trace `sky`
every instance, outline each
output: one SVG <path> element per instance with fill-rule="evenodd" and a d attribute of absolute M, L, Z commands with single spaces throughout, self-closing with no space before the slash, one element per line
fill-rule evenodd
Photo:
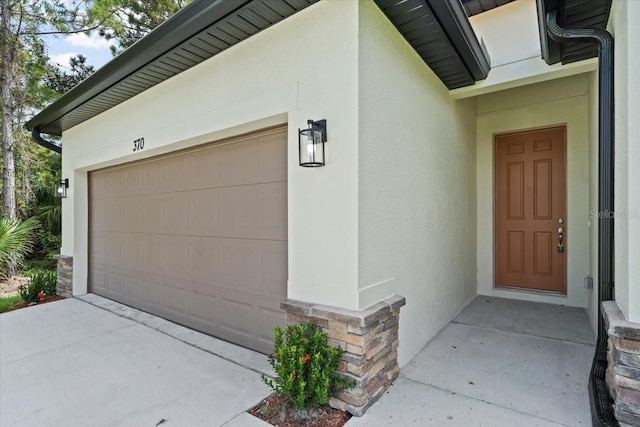
<path fill-rule="evenodd" d="M 59 64 L 63 68 L 69 69 L 69 59 L 74 56 L 81 54 L 86 57 L 89 65 L 93 65 L 96 70 L 101 67 L 113 58 L 109 47 L 114 41 L 108 41 L 96 34 L 88 36 L 82 33 L 67 36 L 47 37 L 46 42 L 49 56 L 52 62 Z"/>

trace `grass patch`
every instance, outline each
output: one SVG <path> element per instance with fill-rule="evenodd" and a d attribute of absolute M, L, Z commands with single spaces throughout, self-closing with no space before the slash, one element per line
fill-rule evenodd
<path fill-rule="evenodd" d="M 19 294 L 9 294 L 11 295 L 6 295 L 0 296 L 0 313 L 12 310 L 16 303 L 23 301 Z"/>

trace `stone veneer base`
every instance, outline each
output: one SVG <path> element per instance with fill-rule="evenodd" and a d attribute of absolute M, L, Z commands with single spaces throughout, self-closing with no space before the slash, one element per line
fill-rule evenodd
<path fill-rule="evenodd" d="M 624 316 L 615 301 L 603 301 L 601 308 L 609 336 L 607 358 L 608 364 L 606 376 L 606 382 L 613 401 L 613 407 L 615 415 L 621 426 L 640 426 L 640 323 L 629 322 L 625 320 Z"/>
<path fill-rule="evenodd" d="M 338 372 L 354 380 L 355 384 L 353 388 L 330 399 L 329 404 L 333 407 L 346 411 L 355 416 L 362 416 L 366 411 L 382 394 L 398 376 L 399 370 L 397 359 L 399 315 L 400 309 L 406 302 L 405 298 L 397 295 L 386 299 L 364 310 L 357 311 L 287 300 L 281 304 L 281 308 L 287 312 L 287 322 L 300 323 L 313 322 L 322 328 L 327 334 L 329 345 L 341 347 L 344 351 Z"/>
<path fill-rule="evenodd" d="M 68 298 L 73 296 L 72 288 L 73 264 L 73 257 L 65 255 L 57 255 L 53 257 L 57 260 L 57 273 L 56 294 Z"/>

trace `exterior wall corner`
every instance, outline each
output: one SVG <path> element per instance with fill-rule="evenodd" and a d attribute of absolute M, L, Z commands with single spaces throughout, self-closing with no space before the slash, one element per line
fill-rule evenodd
<path fill-rule="evenodd" d="M 614 413 L 619 422 L 623 425 L 640 426 L 640 323 L 631 322 L 627 321 L 615 301 L 603 301 L 601 309 L 609 337 L 607 355 L 608 365 L 605 378 L 612 401 Z"/>
<path fill-rule="evenodd" d="M 287 312 L 287 321 L 301 323 L 311 321 L 326 331 L 328 344 L 342 348 L 344 352 L 338 370 L 340 374 L 353 379 L 355 386 L 350 390 L 343 392 L 329 400 L 330 406 L 346 411 L 355 416 L 362 416 L 367 410 L 384 392 L 399 375 L 398 355 L 399 339 L 399 322 L 400 308 L 406 304 L 405 297 L 395 295 L 379 302 L 366 309 L 357 311 L 287 300 L 280 306 Z"/>

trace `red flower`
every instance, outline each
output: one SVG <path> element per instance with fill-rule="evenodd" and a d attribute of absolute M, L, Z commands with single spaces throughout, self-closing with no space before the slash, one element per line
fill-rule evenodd
<path fill-rule="evenodd" d="M 295 369 L 293 369 L 292 374 L 293 377 L 296 377 L 297 375 L 297 373 Z"/>
<path fill-rule="evenodd" d="M 42 292 L 38 292 L 37 295 L 39 298 L 44 298 L 45 296 L 46 295 Z"/>
<path fill-rule="evenodd" d="M 42 303 L 46 301 L 46 298 L 44 297 L 40 297 L 39 301 Z"/>
<path fill-rule="evenodd" d="M 305 354 L 302 359 L 303 363 L 307 363 L 311 358 L 312 357 L 308 354 Z"/>

